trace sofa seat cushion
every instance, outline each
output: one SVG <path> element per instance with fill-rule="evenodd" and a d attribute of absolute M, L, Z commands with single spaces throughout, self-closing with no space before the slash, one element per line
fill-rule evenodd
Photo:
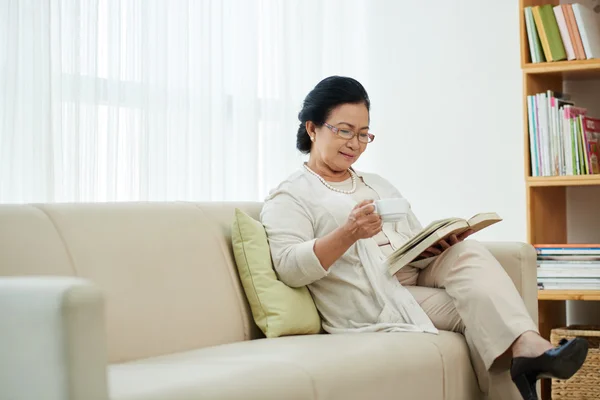
<path fill-rule="evenodd" d="M 122 364 L 110 365 L 109 370 L 109 382 L 110 400 L 195 400 L 282 399 L 301 400 L 314 398 L 309 375 L 297 366 L 289 364 L 230 354 L 225 356 L 204 356 L 201 351 L 192 351 L 170 356 L 163 356 L 145 360 Z"/>
<path fill-rule="evenodd" d="M 278 399 L 363 399 L 367 398 L 388 399 L 475 399 L 481 397 L 471 365 L 466 344 L 462 335 L 446 332 L 435 335 L 404 332 L 298 336 L 256 340 L 218 346 L 111 366 L 109 372 L 111 400 L 165 400 Z"/>

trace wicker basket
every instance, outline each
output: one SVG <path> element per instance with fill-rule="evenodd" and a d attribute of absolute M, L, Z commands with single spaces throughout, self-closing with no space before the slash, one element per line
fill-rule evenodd
<path fill-rule="evenodd" d="M 553 345 L 557 345 L 561 339 L 572 339 L 576 337 L 584 338 L 588 341 L 589 347 L 588 355 L 584 364 L 580 370 L 569 380 L 552 379 L 552 400 L 595 400 L 600 399 L 600 327 L 596 326 L 579 326 L 576 325 L 563 328 L 552 329 L 550 339 Z"/>

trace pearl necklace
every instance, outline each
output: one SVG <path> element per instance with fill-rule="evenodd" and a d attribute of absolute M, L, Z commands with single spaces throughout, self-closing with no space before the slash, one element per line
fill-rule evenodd
<path fill-rule="evenodd" d="M 345 190 L 339 189 L 330 185 L 327 181 L 307 166 L 307 164 L 303 164 L 305 169 L 309 172 L 315 176 L 328 188 L 333 191 L 344 194 L 351 194 L 355 192 L 356 191 L 357 185 L 356 181 L 357 179 L 355 173 L 350 169 L 348 169 L 349 172 L 351 176 L 352 182 L 352 188 L 349 190 Z"/>

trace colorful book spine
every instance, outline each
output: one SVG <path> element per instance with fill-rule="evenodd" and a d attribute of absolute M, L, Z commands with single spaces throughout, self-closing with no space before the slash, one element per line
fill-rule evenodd
<path fill-rule="evenodd" d="M 586 147 L 588 159 L 589 173 L 594 174 L 600 174 L 600 119 L 598 119 L 587 117 L 582 117 L 582 128 L 584 133 L 584 137 L 586 141 Z"/>
<path fill-rule="evenodd" d="M 525 13 L 525 21 L 531 60 L 534 63 L 538 63 L 546 61 L 542 48 L 539 35 L 535 24 L 534 17 L 532 11 L 532 7 L 526 7 L 524 11 Z"/>
<path fill-rule="evenodd" d="M 586 108 L 577 107 L 569 100 L 569 96 L 562 93 L 547 91 L 548 92 L 526 96 L 529 137 L 528 138 L 531 176 L 554 176 L 596 174 L 600 173 L 600 120 L 588 117 Z"/>
<path fill-rule="evenodd" d="M 561 6 L 563 9 L 569 32 L 570 37 L 573 45 L 577 60 L 585 60 L 586 56 L 578 26 L 573 11 L 572 4 L 562 4 Z"/>
<path fill-rule="evenodd" d="M 566 52 L 561 37 L 557 21 L 552 6 L 548 4 L 545 5 L 533 7 L 533 13 L 537 28 L 540 35 L 545 56 L 548 61 L 556 61 L 565 60 L 567 57 Z"/>
<path fill-rule="evenodd" d="M 547 61 L 552 62 L 566 60 L 582 60 L 594 58 L 600 58 L 600 17 L 587 6 L 578 3 L 553 5 L 547 4 L 528 7 L 523 8 L 524 19 L 531 62 L 536 63 Z"/>
<path fill-rule="evenodd" d="M 600 58 L 600 24 L 594 12 L 588 8 L 580 4 L 574 3 L 572 6 L 576 21 L 580 32 L 581 38 L 587 59 Z"/>
<path fill-rule="evenodd" d="M 531 173 L 532 176 L 540 176 L 540 172 L 538 168 L 538 155 L 537 136 L 534 132 L 536 131 L 534 114 L 535 112 L 535 103 L 534 96 L 527 96 L 528 117 L 529 129 L 531 133 L 529 136 L 530 149 Z"/>
<path fill-rule="evenodd" d="M 565 49 L 566 55 L 568 60 L 572 60 L 576 59 L 574 48 L 572 43 L 567 25 L 566 18 L 564 12 L 564 8 L 559 5 L 552 8 L 558 25 L 560 36 L 562 40 Z"/>

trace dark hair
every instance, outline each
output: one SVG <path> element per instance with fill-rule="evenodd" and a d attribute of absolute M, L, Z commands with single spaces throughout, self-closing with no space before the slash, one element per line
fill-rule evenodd
<path fill-rule="evenodd" d="M 300 122 L 297 134 L 296 146 L 299 151 L 305 154 L 310 153 L 312 143 L 305 127 L 307 121 L 311 121 L 318 126 L 322 125 L 328 117 L 331 111 L 336 107 L 342 104 L 351 103 L 364 103 L 367 109 L 370 110 L 370 101 L 367 93 L 363 86 L 356 80 L 352 78 L 339 76 L 331 76 L 320 81 L 310 92 L 305 98 L 302 109 L 298 115 Z"/>

